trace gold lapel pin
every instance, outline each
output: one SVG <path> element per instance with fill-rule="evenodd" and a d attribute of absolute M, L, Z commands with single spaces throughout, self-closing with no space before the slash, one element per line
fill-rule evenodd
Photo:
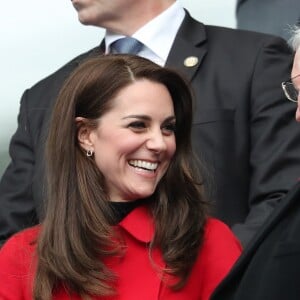
<path fill-rule="evenodd" d="M 194 56 L 191 56 L 186 58 L 185 57 L 184 64 L 187 67 L 193 67 L 198 64 L 198 60 L 199 62 L 198 58 Z"/>

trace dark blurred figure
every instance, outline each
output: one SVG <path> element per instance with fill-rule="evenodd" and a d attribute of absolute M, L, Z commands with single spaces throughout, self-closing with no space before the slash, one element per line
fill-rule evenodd
<path fill-rule="evenodd" d="M 300 21 L 300 0 L 237 0 L 236 16 L 237 18 L 237 28 L 272 34 L 280 36 L 287 40 L 290 38 L 291 32 L 290 28 Z"/>

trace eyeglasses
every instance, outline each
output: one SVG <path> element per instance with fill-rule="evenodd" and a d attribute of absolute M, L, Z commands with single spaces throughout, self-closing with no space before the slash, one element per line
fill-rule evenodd
<path fill-rule="evenodd" d="M 281 85 L 287 99 L 293 102 L 298 102 L 299 90 L 294 86 L 293 81 L 295 78 L 300 77 L 300 74 L 299 74 L 287 81 L 281 83 Z"/>

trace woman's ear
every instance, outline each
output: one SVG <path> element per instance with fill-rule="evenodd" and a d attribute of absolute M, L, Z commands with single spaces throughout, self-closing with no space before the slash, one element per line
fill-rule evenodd
<path fill-rule="evenodd" d="M 94 129 L 93 129 L 89 123 L 88 119 L 81 117 L 76 117 L 75 120 L 77 128 L 77 139 L 79 143 L 79 144 L 86 152 L 89 151 L 94 151 L 94 146 L 91 138 L 91 134 Z"/>

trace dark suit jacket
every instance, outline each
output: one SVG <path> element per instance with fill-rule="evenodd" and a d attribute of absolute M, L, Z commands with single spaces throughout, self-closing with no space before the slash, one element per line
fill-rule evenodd
<path fill-rule="evenodd" d="M 293 300 L 300 300 L 300 286 L 299 282 L 300 274 L 300 183 L 298 183 L 289 193 L 276 209 L 262 229 L 260 230 L 252 241 L 248 248 L 245 249 L 242 255 L 229 274 L 218 287 L 211 298 L 211 300 L 280 300 L 284 299 Z"/>
<path fill-rule="evenodd" d="M 246 242 L 264 221 L 276 203 L 281 199 L 296 180 L 300 166 L 300 131 L 294 119 L 295 105 L 286 100 L 280 86 L 281 82 L 289 78 L 292 59 L 291 54 L 283 40 L 270 36 L 205 25 L 194 20 L 187 14 L 176 37 L 166 64 L 180 71 L 190 80 L 196 96 L 196 100 L 192 138 L 195 150 L 204 163 L 209 174 L 206 184 L 209 189 L 209 194 L 215 205 L 213 215 L 221 219 L 230 226 L 233 226 L 235 232 L 242 242 Z M 44 140 L 47 134 L 48 122 L 52 107 L 61 86 L 72 70 L 88 56 L 101 54 L 100 46 L 72 60 L 54 73 L 25 92 L 22 98 L 17 130 L 11 141 L 10 150 L 12 161 L 2 178 L 0 185 L 0 236 L 2 241 L 14 232 L 37 222 L 42 213 L 44 197 L 43 192 Z M 199 62 L 196 66 L 186 67 L 184 63 L 185 59 L 191 56 L 197 57 Z"/>
<path fill-rule="evenodd" d="M 291 36 L 291 26 L 292 26 L 300 22 L 300 0 L 238 0 L 237 3 L 236 13 L 237 21 L 237 28 L 251 30 L 278 35 L 288 40 Z"/>

